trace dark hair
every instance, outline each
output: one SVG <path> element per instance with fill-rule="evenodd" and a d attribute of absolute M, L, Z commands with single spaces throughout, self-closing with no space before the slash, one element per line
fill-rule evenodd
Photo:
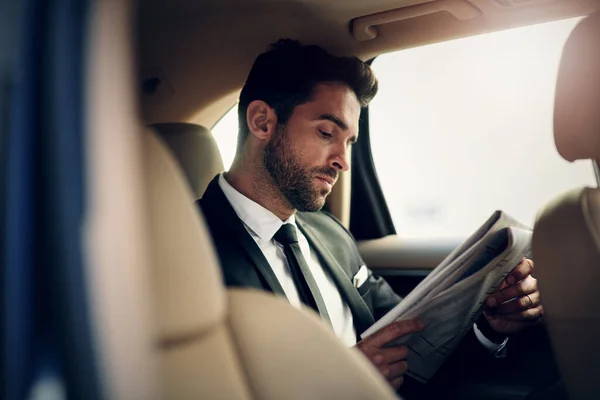
<path fill-rule="evenodd" d="M 285 124 L 291 115 L 295 107 L 309 101 L 316 86 L 322 83 L 331 82 L 339 82 L 347 85 L 356 95 L 361 107 L 366 107 L 376 94 L 378 89 L 378 83 L 369 66 L 362 61 L 355 57 L 335 57 L 322 48 L 315 45 L 306 46 L 297 41 L 289 39 L 281 39 L 270 45 L 267 51 L 259 55 L 255 61 L 240 95 L 238 114 L 239 123 L 238 146 L 239 151 L 249 132 L 246 116 L 248 105 L 255 100 L 263 100 L 274 109 L 277 115 L 279 124 Z"/>

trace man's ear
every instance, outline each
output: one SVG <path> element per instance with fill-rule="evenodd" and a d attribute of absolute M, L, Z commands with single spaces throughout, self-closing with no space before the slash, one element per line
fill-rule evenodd
<path fill-rule="evenodd" d="M 248 106 L 246 114 L 247 122 L 250 133 L 259 140 L 268 140 L 276 129 L 277 123 L 277 117 L 274 109 L 265 102 L 260 100 L 253 100 Z"/>

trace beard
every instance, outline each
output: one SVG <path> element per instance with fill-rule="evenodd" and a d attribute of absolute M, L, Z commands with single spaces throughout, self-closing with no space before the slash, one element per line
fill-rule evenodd
<path fill-rule="evenodd" d="M 264 166 L 273 179 L 277 187 L 295 210 L 311 212 L 318 211 L 324 206 L 326 197 L 329 193 L 329 190 L 315 187 L 314 183 L 317 176 L 328 176 L 337 179 L 337 170 L 331 167 L 322 167 L 310 168 L 302 164 L 298 156 L 293 150 L 288 133 L 284 126 L 278 126 L 274 136 L 265 147 L 264 154 Z"/>

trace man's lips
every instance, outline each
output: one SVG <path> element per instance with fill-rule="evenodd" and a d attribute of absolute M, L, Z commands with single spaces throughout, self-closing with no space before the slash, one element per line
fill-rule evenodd
<path fill-rule="evenodd" d="M 317 176 L 317 178 L 322 180 L 326 182 L 330 185 L 333 186 L 336 180 L 336 179 L 331 177 L 325 176 Z"/>

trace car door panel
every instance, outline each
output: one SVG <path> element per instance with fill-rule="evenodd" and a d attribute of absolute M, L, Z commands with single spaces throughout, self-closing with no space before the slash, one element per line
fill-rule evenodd
<path fill-rule="evenodd" d="M 385 278 L 399 296 L 405 296 L 423 279 L 455 248 L 462 242 L 458 239 L 414 239 L 402 238 L 395 235 L 391 235 L 380 239 L 360 241 L 358 247 L 365 262 L 373 272 Z"/>

